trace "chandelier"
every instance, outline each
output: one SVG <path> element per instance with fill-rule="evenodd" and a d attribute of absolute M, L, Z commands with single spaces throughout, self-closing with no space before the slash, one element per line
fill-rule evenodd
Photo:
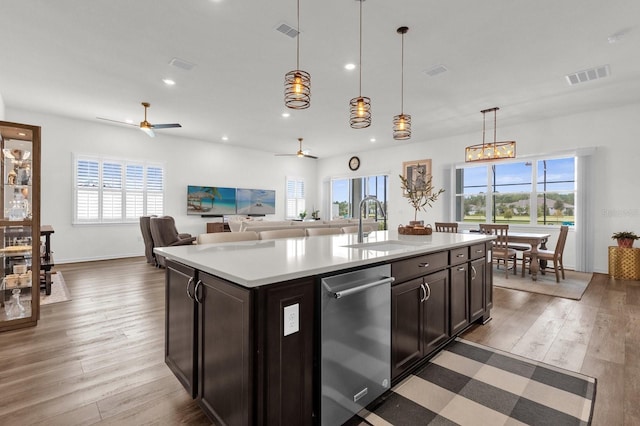
<path fill-rule="evenodd" d="M 355 129 L 360 129 L 368 127 L 371 125 L 371 99 L 367 97 L 363 97 L 361 94 L 362 78 L 362 3 L 366 0 L 356 0 L 360 2 L 360 31 L 359 36 L 360 40 L 359 61 L 359 97 L 350 99 L 350 126 Z"/>
<path fill-rule="evenodd" d="M 403 140 L 410 139 L 411 135 L 411 115 L 404 114 L 403 109 L 404 78 L 404 36 L 407 32 L 409 28 L 404 26 L 397 29 L 397 31 L 402 37 L 402 46 L 401 61 L 402 65 L 401 80 L 401 114 L 394 116 L 393 123 L 393 139 L 398 140 Z"/>
<path fill-rule="evenodd" d="M 482 144 L 471 145 L 465 148 L 465 162 L 496 160 L 500 159 L 515 158 L 516 154 L 516 141 L 506 141 L 496 142 L 497 113 L 498 107 L 488 109 L 480 111 L 483 115 L 483 125 Z M 485 143 L 485 117 L 487 112 L 494 112 L 494 135 L 493 142 Z"/>
<path fill-rule="evenodd" d="M 299 50 L 300 28 L 300 23 L 299 0 L 297 0 L 297 19 L 298 23 L 296 40 L 297 48 L 296 69 L 285 74 L 285 88 L 284 92 L 285 98 L 285 106 L 291 109 L 307 109 L 310 105 L 310 74 L 307 72 L 299 69 Z"/>

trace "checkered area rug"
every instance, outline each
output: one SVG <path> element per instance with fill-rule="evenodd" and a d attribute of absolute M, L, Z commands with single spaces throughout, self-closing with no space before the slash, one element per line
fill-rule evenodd
<path fill-rule="evenodd" d="M 371 412 L 364 410 L 358 415 L 367 423 L 373 425 L 517 425 L 521 424 L 538 425 L 589 425 L 591 421 L 596 389 L 596 379 L 541 363 L 457 338 L 423 368 L 394 387 L 382 403 Z"/>

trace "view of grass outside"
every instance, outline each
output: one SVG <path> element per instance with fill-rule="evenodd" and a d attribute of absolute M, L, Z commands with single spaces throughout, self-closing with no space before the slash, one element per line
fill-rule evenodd
<path fill-rule="evenodd" d="M 536 162 L 517 162 L 466 167 L 457 170 L 457 220 L 466 222 L 483 223 L 487 222 L 517 224 L 561 225 L 566 224 L 573 225 L 575 221 L 575 161 L 573 157 L 558 159 L 540 160 Z"/>
<path fill-rule="evenodd" d="M 331 184 L 332 210 L 332 218 L 340 217 L 345 218 L 358 217 L 359 215 L 356 210 L 361 199 L 368 195 L 375 195 L 381 203 L 387 212 L 387 188 L 388 176 L 384 175 L 350 179 L 333 179 Z M 382 217 L 377 209 L 377 205 L 373 202 L 368 202 L 366 216 L 378 221 L 379 229 L 383 230 L 386 229 L 386 220 Z"/>

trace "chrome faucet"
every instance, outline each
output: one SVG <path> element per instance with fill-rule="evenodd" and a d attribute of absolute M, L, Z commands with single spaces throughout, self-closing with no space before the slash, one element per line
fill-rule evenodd
<path fill-rule="evenodd" d="M 371 200 L 376 202 L 379 209 L 383 218 L 386 218 L 386 214 L 383 207 L 381 203 L 376 196 L 369 195 L 365 197 L 360 201 L 358 210 L 359 214 L 358 231 L 358 243 L 363 243 L 363 226 L 362 224 L 363 208 L 366 204 L 366 202 Z"/>

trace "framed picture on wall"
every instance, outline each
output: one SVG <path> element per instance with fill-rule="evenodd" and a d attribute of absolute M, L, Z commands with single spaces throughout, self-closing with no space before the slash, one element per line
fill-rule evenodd
<path fill-rule="evenodd" d="M 432 169 L 432 159 L 424 159 L 415 161 L 403 162 L 403 176 L 411 186 L 411 190 L 419 192 L 426 192 L 426 195 L 430 195 L 431 189 L 428 183 L 431 177 Z M 403 195 L 408 196 L 407 190 L 405 190 Z"/>

